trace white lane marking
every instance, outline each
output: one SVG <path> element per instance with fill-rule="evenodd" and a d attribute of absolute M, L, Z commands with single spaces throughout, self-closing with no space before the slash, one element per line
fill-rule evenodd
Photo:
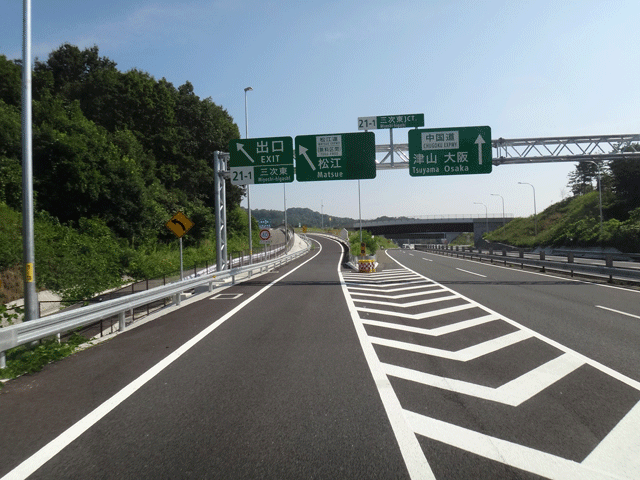
<path fill-rule="evenodd" d="M 609 464 L 611 472 L 624 478 L 638 478 L 640 470 L 640 438 L 637 433 L 640 422 L 640 403 L 639 401 L 587 457 L 582 463 L 582 465 L 597 468 L 603 464 Z"/>
<path fill-rule="evenodd" d="M 477 307 L 477 304 L 468 303 L 460 305 L 417 314 L 412 314 L 375 309 L 365 308 L 356 308 L 360 312 L 371 313 L 417 320 L 422 320 L 424 319 L 456 312 Z M 455 297 L 456 299 L 460 299 L 462 297 Z"/>
<path fill-rule="evenodd" d="M 640 319 L 640 316 L 617 310 L 603 306 L 598 305 L 594 305 L 598 308 L 610 311 L 623 315 L 638 319 Z"/>
<path fill-rule="evenodd" d="M 504 348 L 515 344 L 532 337 L 531 333 L 519 330 L 512 333 L 490 340 L 456 351 L 446 350 L 393 340 L 370 336 L 371 343 L 379 345 L 432 356 L 464 362 L 470 361 Z"/>
<path fill-rule="evenodd" d="M 340 279 L 344 296 L 362 349 L 392 428 L 400 449 L 411 479 L 435 480 L 435 477 L 420 445 L 412 427 L 408 424 L 397 396 L 381 366 L 374 349 L 370 341 L 349 293 L 346 283 L 340 270 L 341 266 L 339 262 L 337 269 Z"/>
<path fill-rule="evenodd" d="M 478 318 L 462 321 L 429 330 L 427 329 L 399 324 L 374 320 L 365 319 L 361 319 L 362 323 L 368 325 L 400 330 L 430 336 L 439 336 L 455 332 L 500 319 L 498 315 L 490 314 Z"/>
<path fill-rule="evenodd" d="M 286 274 L 270 283 L 233 309 L 144 373 L 88 414 L 55 438 L 4 476 L 0 480 L 23 480 L 32 474 L 48 461 L 119 405 L 212 332 L 247 305 L 261 295 L 271 287 L 315 258 L 323 250 L 321 245 L 316 254 Z"/>
<path fill-rule="evenodd" d="M 585 363 L 569 354 L 564 354 L 552 360 L 497 388 L 494 388 L 455 379 L 447 378 L 410 369 L 389 364 L 383 364 L 383 368 L 388 375 L 450 391 L 516 407 L 538 394 L 554 383 L 560 380 L 584 364 Z"/>
<path fill-rule="evenodd" d="M 604 472 L 599 468 L 593 468 L 550 454 L 494 437 L 405 410 L 404 415 L 418 434 L 504 464 L 554 480 L 601 480 L 605 479 L 620 480 L 618 476 Z"/>
<path fill-rule="evenodd" d="M 608 288 L 620 290 L 630 293 L 640 294 L 640 290 L 631 290 L 627 288 L 611 285 L 604 283 L 597 283 L 575 278 L 561 277 L 547 273 L 543 273 L 527 270 L 516 269 L 512 267 L 499 265 L 492 263 L 485 263 L 484 266 L 495 268 L 506 269 L 515 272 L 519 272 L 524 274 L 533 275 L 544 276 L 548 278 L 552 278 L 567 281 L 597 286 L 604 288 Z M 453 260 L 457 260 L 463 262 L 471 262 L 477 265 L 478 262 L 470 259 L 455 257 L 450 257 L 446 256 L 444 257 Z M 400 264 L 397 260 L 390 256 L 388 257 Z M 430 254 L 434 256 L 438 254 Z"/>
<path fill-rule="evenodd" d="M 453 295 L 448 295 L 448 296 L 412 301 L 414 302 L 402 303 L 387 302 L 376 300 L 353 299 L 354 303 L 370 303 L 378 305 L 383 305 L 395 307 L 400 308 L 408 308 L 423 305 L 440 302 L 441 301 L 454 299 L 459 297 Z M 446 291 L 445 289 L 440 291 Z"/>
<path fill-rule="evenodd" d="M 485 278 L 486 278 L 486 275 L 484 275 L 473 272 L 458 268 L 455 269 L 458 270 L 462 272 L 478 276 Z"/>
<path fill-rule="evenodd" d="M 434 260 L 430 259 L 424 258 L 422 259 L 429 262 L 431 262 Z"/>
<path fill-rule="evenodd" d="M 558 342 L 535 331 L 488 308 L 469 298 L 449 289 L 453 293 L 458 295 L 460 299 L 468 302 L 472 307 L 476 307 L 481 309 L 488 313 L 499 315 L 502 320 L 524 331 L 531 333 L 531 335 L 548 344 L 566 353 L 569 353 L 584 361 L 587 364 L 633 388 L 640 391 L 640 382 L 616 371 L 611 368 L 561 344 Z M 402 267 L 418 275 L 421 275 L 405 266 Z M 424 276 L 421 277 L 435 284 L 440 285 Z M 390 258 L 400 265 L 399 261 L 390 256 Z M 449 288 L 444 286 L 442 288 Z"/>

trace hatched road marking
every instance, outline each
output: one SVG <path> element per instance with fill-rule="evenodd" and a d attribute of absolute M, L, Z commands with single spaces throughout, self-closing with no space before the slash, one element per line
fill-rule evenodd
<path fill-rule="evenodd" d="M 435 478 L 424 450 L 417 452 L 416 441 L 421 436 L 538 475 L 554 479 L 640 479 L 640 383 L 551 340 L 411 270 L 401 267 L 382 272 L 361 274 L 339 271 L 347 303 L 362 346 L 412 478 Z M 457 401 L 441 395 L 437 401 L 465 404 L 468 397 L 513 409 L 509 415 L 533 403 L 556 408 L 557 399 L 548 391 L 553 389 L 580 388 L 567 381 L 570 376 L 589 375 L 594 372 L 595 381 L 614 382 L 616 387 L 628 394 L 630 407 L 615 418 L 603 438 L 589 438 L 594 445 L 577 460 L 552 449 L 545 451 L 512 440 L 509 432 L 500 432 L 501 427 L 473 429 L 473 423 L 464 426 L 434 417 L 432 396 L 441 391 L 456 395 Z M 558 350 L 555 358 L 543 358 L 535 365 L 496 386 L 482 385 L 486 371 L 482 366 L 467 371 L 465 379 L 451 378 L 438 372 L 420 371 L 414 367 L 430 369 L 434 361 L 459 362 L 459 366 L 513 357 L 508 365 L 517 365 L 519 351 L 530 341 L 544 342 L 548 351 Z M 511 330 L 499 331 L 496 338 L 478 339 L 476 343 L 455 348 L 456 335 L 471 343 L 481 329 L 497 328 L 496 324 Z M 555 424 L 547 429 L 525 431 L 533 435 L 553 435 Z M 450 348 L 440 348 L 419 344 L 441 341 Z M 577 415 L 568 419 L 576 423 L 575 431 L 584 432 Z M 482 417 L 480 425 L 491 424 L 492 417 Z M 407 400 L 410 391 L 424 392 Z M 416 406 L 416 398 L 422 398 L 423 407 Z M 564 437 L 554 447 L 561 450 Z M 456 372 L 448 362 L 449 374 Z M 581 400 L 582 390 L 575 394 Z M 563 398 L 572 398 L 569 391 Z M 568 442 L 575 441 L 569 433 Z"/>

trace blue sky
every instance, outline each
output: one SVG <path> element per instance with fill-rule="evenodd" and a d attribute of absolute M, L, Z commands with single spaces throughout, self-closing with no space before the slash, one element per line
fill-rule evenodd
<path fill-rule="evenodd" d="M 425 128 L 490 125 L 493 138 L 521 138 L 554 136 L 640 133 L 640 50 L 637 38 L 640 1 L 557 0 L 515 1 L 268 1 L 264 0 L 174 1 L 113 0 L 108 2 L 32 0 L 33 55 L 45 60 L 49 52 L 66 42 L 83 47 L 95 45 L 123 71 L 138 68 L 178 86 L 189 80 L 200 98 L 210 97 L 229 112 L 244 135 L 244 87 L 255 89 L 248 93 L 249 137 L 290 136 L 357 131 L 357 117 L 417 113 L 425 114 Z M 501 194 L 508 214 L 527 216 L 533 214 L 532 189 L 518 181 L 534 184 L 538 212 L 568 195 L 567 176 L 576 166 L 572 163 L 550 163 L 535 165 L 501 165 L 487 175 L 410 178 L 408 170 L 378 171 L 375 179 L 361 181 L 362 216 L 485 214 L 484 202 L 490 215 L 502 213 Z M 358 181 L 326 181 L 286 184 L 287 207 L 306 207 L 335 216 L 358 217 Z M 22 57 L 22 1 L 3 1 L 0 22 L 0 53 L 10 58 Z M 283 209 L 284 198 L 282 184 L 251 186 L 251 208 Z M 388 130 L 375 130 L 377 144 L 389 144 Z M 407 129 L 393 130 L 395 143 L 407 142 Z"/>

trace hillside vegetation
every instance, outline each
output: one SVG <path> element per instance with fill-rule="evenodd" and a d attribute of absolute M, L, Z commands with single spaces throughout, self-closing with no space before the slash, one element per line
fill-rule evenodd
<path fill-rule="evenodd" d="M 514 219 L 503 227 L 484 236 L 487 241 L 506 244 L 518 247 L 554 246 L 559 247 L 610 247 L 625 252 L 640 253 L 640 207 L 622 213 L 623 220 L 607 217 L 619 211 L 619 202 L 614 195 L 607 195 L 603 202 L 603 222 L 601 231 L 600 222 L 598 192 L 594 191 L 586 194 L 571 197 L 549 207 L 537 215 L 535 223 L 533 217 Z M 537 221 L 538 236 L 534 235 Z"/>

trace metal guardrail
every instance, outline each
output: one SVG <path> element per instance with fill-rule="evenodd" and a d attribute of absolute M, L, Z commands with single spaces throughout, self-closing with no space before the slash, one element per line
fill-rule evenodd
<path fill-rule="evenodd" d="M 593 276 L 604 277 L 608 277 L 610 283 L 614 279 L 629 281 L 640 281 L 640 269 L 616 267 L 613 266 L 612 256 L 607 256 L 606 260 L 606 265 L 591 265 L 580 263 L 574 263 L 572 256 L 568 257 L 566 262 L 546 260 L 544 252 L 540 252 L 540 259 L 525 258 L 522 253 L 517 257 L 508 256 L 506 250 L 502 250 L 500 255 L 495 255 L 490 249 L 489 253 L 483 254 L 479 248 L 475 253 L 472 248 L 467 249 L 455 250 L 451 247 L 444 248 L 443 246 L 431 245 L 422 245 L 416 244 L 415 249 L 422 251 L 428 251 L 444 255 L 453 256 L 472 259 L 477 258 L 480 262 L 484 259 L 489 260 L 490 262 L 519 265 L 523 268 L 526 264 L 528 266 L 539 267 L 544 271 L 547 269 L 557 271 L 571 272 L 572 277 L 574 273 L 588 274 Z"/>
<path fill-rule="evenodd" d="M 117 315 L 119 323 L 119 330 L 124 331 L 126 327 L 125 322 L 125 314 L 132 309 L 167 298 L 172 298 L 173 304 L 179 306 L 181 302 L 181 296 L 184 292 L 200 286 L 208 285 L 208 292 L 213 291 L 214 284 L 222 284 L 231 278 L 231 285 L 235 284 L 237 275 L 246 274 L 250 277 L 255 271 L 263 272 L 287 263 L 307 253 L 311 245 L 307 242 L 306 248 L 297 252 L 266 261 L 184 280 L 165 285 L 111 300 L 68 311 L 64 311 L 41 318 L 0 329 L 0 369 L 6 367 L 6 351 L 12 348 L 76 329 Z"/>

